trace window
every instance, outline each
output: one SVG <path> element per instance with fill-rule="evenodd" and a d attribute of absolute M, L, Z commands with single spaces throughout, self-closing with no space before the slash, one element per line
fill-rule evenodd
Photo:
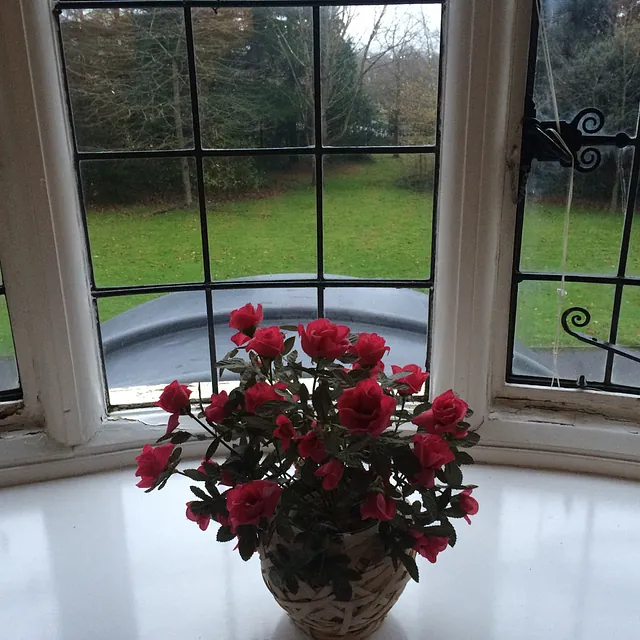
<path fill-rule="evenodd" d="M 1 483 L 128 463 L 139 445 L 163 434 L 163 417 L 141 407 L 153 401 L 159 386 L 174 378 L 214 386 L 210 362 L 223 355 L 228 339 L 225 314 L 240 301 L 268 301 L 267 318 L 284 325 L 321 315 L 383 333 L 406 361 L 429 359 L 433 392 L 452 388 L 474 407 L 474 426 L 483 425 L 486 460 L 638 474 L 640 444 L 629 419 L 637 421 L 637 397 L 632 388 L 576 388 L 576 370 L 564 376 L 565 387 L 551 389 L 547 376 L 521 368 L 533 349 L 537 367 L 545 367 L 526 321 L 537 300 L 525 288 L 553 283 L 558 268 L 530 260 L 523 247 L 544 230 L 526 217 L 536 210 L 533 167 L 524 206 L 519 197 L 520 160 L 533 4 L 530 0 L 453 0 L 384 6 L 415 24 L 421 48 L 374 45 L 366 56 L 341 42 L 341 71 L 357 75 L 361 65 L 381 53 L 386 64 L 365 75 L 360 90 L 376 100 L 377 109 L 352 101 L 328 111 L 322 89 L 327 69 L 322 33 L 349 10 L 371 15 L 383 8 L 303 0 L 275 9 L 271 2 L 219 3 L 161 0 L 59 2 L 10 0 L 0 19 L 0 115 L 4 164 L 0 177 L 0 244 L 23 396 L 21 408 L 9 419 L 0 417 Z M 602 271 L 594 251 L 591 271 L 569 271 L 568 284 L 621 288 L 617 343 L 632 348 L 625 302 L 638 274 Z M 625 130 L 633 144 L 622 150 L 620 171 L 631 186 L 617 191 L 618 209 L 632 201 L 635 130 Z M 619 225 L 630 226 L 627 267 L 636 248 L 629 213 Z M 551 163 L 539 163 L 545 186 L 553 186 Z M 352 24 L 354 42 L 372 27 Z M 248 209 L 261 224 L 247 233 Z M 287 77 L 294 90 L 287 94 L 278 89 Z M 220 29 L 220 38 L 202 38 L 211 29 Z M 158 103 L 159 86 L 171 100 Z M 250 233 L 263 241 L 238 242 Z M 285 43 L 296 40 L 293 58 Z M 108 411 L 135 405 L 134 412 Z M 592 134 L 615 135 L 620 128 Z M 5 436 L 6 429 L 27 428 Z"/>
<path fill-rule="evenodd" d="M 640 9 L 637 2 L 543 2 L 543 29 L 534 19 L 521 174 L 522 194 L 518 206 L 511 307 L 510 348 L 507 377 L 509 382 L 547 385 L 557 376 L 559 385 L 633 394 L 640 392 L 640 253 L 637 244 L 640 222 L 634 221 L 640 169 L 638 127 L 640 112 Z M 543 59 L 543 30 L 548 39 L 563 138 L 569 142 L 574 159 L 561 148 L 554 149 L 549 132 L 556 129 L 550 85 Z M 565 214 L 568 177 L 574 173 L 573 204 L 568 219 Z M 513 357 L 517 343 L 526 347 L 527 358 Z M 564 224 L 567 228 L 566 258 L 563 263 Z M 554 345 L 559 347 L 554 365 Z"/>
<path fill-rule="evenodd" d="M 267 321 L 293 325 L 321 317 L 385 335 L 393 350 L 394 363 L 428 362 L 428 321 L 433 277 L 436 198 L 439 158 L 439 99 L 441 4 L 413 5 L 332 6 L 318 2 L 280 7 L 265 3 L 172 7 L 152 1 L 135 8 L 79 2 L 59 2 L 56 16 L 74 140 L 74 154 L 90 260 L 91 292 L 98 313 L 109 409 L 153 403 L 161 386 L 176 377 L 206 391 L 218 384 L 213 363 L 231 348 L 227 313 L 248 301 L 265 305 Z"/>
<path fill-rule="evenodd" d="M 0 401 L 6 400 L 6 401 L 19 399 L 21 395 L 19 380 L 12 334 L 8 310 L 6 302 L 6 293 L 1 268 L 0 270 Z"/>

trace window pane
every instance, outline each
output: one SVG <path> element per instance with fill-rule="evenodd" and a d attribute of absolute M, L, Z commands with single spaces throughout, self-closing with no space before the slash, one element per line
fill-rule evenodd
<path fill-rule="evenodd" d="M 336 156 L 325 157 L 324 212 L 325 272 L 329 274 L 381 278 L 428 278 L 430 270 L 433 206 L 434 155 L 403 154 L 396 157 L 390 155 Z"/>
<path fill-rule="evenodd" d="M 116 405 L 155 401 L 163 387 L 176 379 L 192 388 L 197 398 L 197 382 L 211 383 L 205 296 L 204 292 L 180 292 L 161 296 L 137 295 L 99 299 L 98 305 L 107 381 L 111 404 Z M 210 384 L 205 384 L 203 390 L 210 390 Z"/>
<path fill-rule="evenodd" d="M 321 7 L 321 43 L 322 131 L 325 144 L 342 146 L 357 145 L 387 145 L 430 144 L 435 142 L 437 116 L 441 5 L 416 5 Z"/>
<path fill-rule="evenodd" d="M 605 151 L 601 165 L 591 173 L 574 172 L 574 195 L 570 215 L 568 248 L 567 253 L 567 273 L 615 274 L 617 270 L 632 159 L 631 150 L 616 150 Z M 562 272 L 562 262 L 565 213 L 570 169 L 566 169 L 554 162 L 540 163 L 534 162 L 527 184 L 527 194 L 522 241 L 521 269 L 527 271 Z"/>
<path fill-rule="evenodd" d="M 308 146 L 314 143 L 313 97 L 314 93 L 313 76 L 311 9 L 307 7 L 261 7 L 257 8 L 222 8 L 214 12 L 209 8 L 193 10 L 193 24 L 198 64 L 197 71 L 204 147 L 219 148 Z"/>
<path fill-rule="evenodd" d="M 76 137 L 79 150 L 86 151 L 108 149 L 160 149 L 193 147 L 193 137 L 185 34 L 181 10 L 163 9 L 120 9 L 63 10 L 60 19 Z"/>
<path fill-rule="evenodd" d="M 154 159 L 99 161 L 82 161 L 81 174 L 96 284 L 100 286 L 171 283 L 203 280 L 202 240 L 198 208 L 194 165 L 192 159 Z"/>
<path fill-rule="evenodd" d="M 557 335 L 559 339 L 558 372 L 560 377 L 576 381 L 580 375 L 585 375 L 588 381 L 602 381 L 606 354 L 604 350 L 582 343 L 562 330 L 557 334 L 558 319 L 558 303 L 557 290 L 561 283 L 524 281 L 519 287 L 514 352 L 513 371 L 514 375 L 530 375 L 551 377 L 553 373 L 553 347 Z M 591 315 L 591 322 L 586 328 L 574 330 L 605 340 L 609 339 L 614 287 L 609 285 L 581 283 L 565 283 L 567 295 L 562 298 L 560 312 L 574 306 L 586 308 Z"/>
<path fill-rule="evenodd" d="M 419 364 L 423 368 L 426 360 L 429 301 L 429 295 L 412 289 L 362 288 L 328 288 L 325 292 L 325 314 L 331 321 L 349 326 L 353 332 L 376 333 L 384 338 L 391 351 L 383 358 L 386 373 L 391 374 L 391 365 Z"/>
<path fill-rule="evenodd" d="M 586 1 L 566 0 L 543 0 L 554 80 L 561 119 L 571 120 L 577 112 L 586 107 L 596 107 L 605 114 L 605 125 L 602 132 L 615 134 L 619 131 L 634 133 L 638 110 L 638 94 L 640 83 L 637 64 L 640 59 L 640 39 L 637 10 L 634 2 L 614 0 Z M 542 58 L 542 47 L 538 46 L 535 98 L 540 118 L 550 120 L 554 119 L 549 83 Z"/>
<path fill-rule="evenodd" d="M 640 357 L 640 286 L 626 286 L 623 292 L 618 330 L 617 344 L 623 347 L 637 357 Z M 615 355 L 612 376 L 613 383 L 631 386 L 637 386 L 640 379 L 640 363 Z"/>
<path fill-rule="evenodd" d="M 293 273 L 316 274 L 316 226 L 314 172 L 311 158 L 307 156 L 259 156 L 253 157 L 223 157 L 206 159 L 204 164 L 212 275 L 215 280 L 222 280 L 255 275 Z"/>
<path fill-rule="evenodd" d="M 0 394 L 4 391 L 13 390 L 19 388 L 19 380 L 9 316 L 5 296 L 0 294 Z"/>
<path fill-rule="evenodd" d="M 640 212 L 640 186 L 636 198 L 636 209 L 634 216 L 631 233 L 628 258 L 626 273 L 629 276 L 640 276 Z"/>

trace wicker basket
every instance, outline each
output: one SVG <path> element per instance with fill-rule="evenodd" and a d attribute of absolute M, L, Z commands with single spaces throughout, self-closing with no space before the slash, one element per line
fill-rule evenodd
<path fill-rule="evenodd" d="M 391 559 L 384 554 L 375 527 L 366 531 L 343 536 L 344 551 L 351 559 L 350 566 L 361 571 L 365 567 L 361 580 L 352 583 L 353 596 L 350 602 L 336 601 L 330 586 L 319 588 L 300 582 L 298 591 L 295 595 L 277 587 L 269 578 L 270 563 L 263 547 L 259 548 L 262 574 L 265 583 L 278 603 L 287 613 L 298 628 L 315 640 L 332 640 L 338 638 L 350 640 L 362 640 L 369 637 L 381 626 L 385 617 L 403 592 L 409 579 L 408 573 L 401 563 L 395 570 Z M 283 542 L 275 536 L 270 545 Z"/>

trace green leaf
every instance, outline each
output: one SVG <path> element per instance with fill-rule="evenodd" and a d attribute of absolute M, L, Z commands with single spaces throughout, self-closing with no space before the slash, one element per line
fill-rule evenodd
<path fill-rule="evenodd" d="M 185 476 L 193 480 L 202 482 L 207 480 L 208 476 L 204 473 L 195 469 L 185 469 L 183 472 Z"/>
<path fill-rule="evenodd" d="M 410 576 L 415 582 L 419 582 L 419 573 L 417 565 L 414 558 L 410 555 L 406 553 L 403 553 L 399 556 L 402 563 L 406 569 Z"/>
<path fill-rule="evenodd" d="M 295 325 L 281 325 L 278 327 L 282 330 L 287 331 L 293 331 L 297 333 L 298 329 L 299 328 Z"/>
<path fill-rule="evenodd" d="M 192 485 L 190 488 L 193 494 L 203 501 L 210 501 L 210 496 L 205 493 L 202 489 L 196 486 Z"/>
<path fill-rule="evenodd" d="M 287 354 L 292 350 L 295 343 L 295 336 L 291 336 L 284 341 L 284 349 L 282 353 L 282 355 L 286 355 Z"/>
<path fill-rule="evenodd" d="M 241 557 L 244 561 L 248 561 L 253 555 L 256 549 L 255 536 L 253 535 L 246 535 L 239 538 L 238 549 Z"/>
<path fill-rule="evenodd" d="M 216 537 L 217 541 L 222 542 L 226 542 L 232 540 L 236 537 L 231 531 L 230 526 L 220 526 L 217 533 Z"/>
<path fill-rule="evenodd" d="M 177 431 L 172 434 L 171 439 L 171 443 L 175 445 L 181 444 L 189 440 L 193 435 L 185 431 Z"/>
<path fill-rule="evenodd" d="M 461 486 L 463 482 L 463 475 L 461 470 L 459 466 L 454 462 L 450 462 L 445 465 L 444 469 L 444 473 L 446 480 L 447 484 L 451 486 L 456 488 Z"/>
<path fill-rule="evenodd" d="M 182 449 L 180 446 L 176 446 L 171 453 L 167 464 L 169 465 L 173 463 L 178 463 L 180 459 L 182 453 Z"/>
<path fill-rule="evenodd" d="M 298 356 L 298 351 L 294 349 L 286 355 L 286 359 L 289 364 L 290 365 L 291 365 L 297 362 Z"/>
<path fill-rule="evenodd" d="M 250 365 L 244 359 L 240 358 L 231 358 L 216 362 L 215 365 L 218 368 L 223 368 L 233 372 L 240 373 L 244 372 Z"/>
<path fill-rule="evenodd" d="M 421 468 L 420 462 L 408 444 L 395 447 L 392 453 L 392 456 L 396 467 L 402 474 L 410 478 L 420 472 Z"/>
<path fill-rule="evenodd" d="M 312 403 L 315 410 L 321 423 L 327 422 L 330 407 L 332 406 L 332 402 L 330 394 L 330 390 L 327 382 L 323 380 L 316 388 L 312 395 Z"/>
<path fill-rule="evenodd" d="M 457 450 L 459 451 L 454 451 L 455 455 L 455 459 L 456 463 L 460 465 L 467 464 L 474 464 L 474 460 L 472 456 L 466 452 Z"/>
<path fill-rule="evenodd" d="M 215 438 L 210 444 L 207 449 L 205 455 L 205 460 L 210 460 L 215 454 L 218 448 L 220 440 L 219 438 Z"/>
<path fill-rule="evenodd" d="M 477 445 L 480 439 L 480 435 L 476 432 L 471 431 L 463 438 L 455 440 L 456 446 L 464 448 L 470 448 Z"/>

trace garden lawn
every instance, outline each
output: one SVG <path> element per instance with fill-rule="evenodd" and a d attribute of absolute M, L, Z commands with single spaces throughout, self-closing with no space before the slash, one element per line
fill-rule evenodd
<path fill-rule="evenodd" d="M 327 165 L 325 173 L 324 218 L 325 270 L 326 274 L 389 278 L 421 278 L 429 276 L 432 195 L 403 189 L 397 184 L 411 158 L 383 156 L 367 163 Z M 208 221 L 212 276 L 218 280 L 270 273 L 314 273 L 316 268 L 316 239 L 315 192 L 311 184 L 311 167 L 302 168 L 276 178 L 274 189 L 242 199 L 208 204 Z M 159 205 L 88 212 L 91 245 L 96 281 L 99 286 L 132 285 L 202 281 L 203 275 L 199 217 L 196 209 L 157 212 Z M 568 268 L 570 272 L 614 274 L 617 268 L 623 216 L 575 206 L 571 216 Z M 561 261 L 564 207 L 533 204 L 526 213 L 522 263 L 524 270 L 560 271 Z M 530 347 L 551 347 L 555 336 L 557 304 L 557 283 L 525 283 L 520 290 L 516 340 Z M 567 283 L 562 308 L 575 305 L 585 306 L 593 313 L 589 332 L 607 339 L 613 296 L 613 286 Z M 628 287 L 624 295 L 618 343 L 640 345 L 640 288 Z M 154 296 L 129 296 L 100 300 L 100 319 L 106 320 Z M 640 231 L 634 232 L 627 273 L 640 276 Z M 0 353 L 7 353 L 11 343 L 7 322 L 0 311 Z M 579 346 L 575 339 L 562 335 L 563 345 Z"/>

